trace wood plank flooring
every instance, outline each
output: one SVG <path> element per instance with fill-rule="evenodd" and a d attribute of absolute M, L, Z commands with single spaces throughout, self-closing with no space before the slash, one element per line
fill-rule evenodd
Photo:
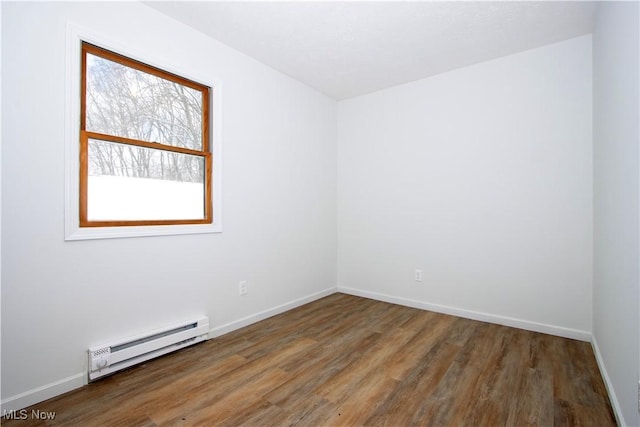
<path fill-rule="evenodd" d="M 358 425 L 387 426 L 429 425 L 440 426 L 610 426 L 616 423 L 591 347 L 588 343 L 409 308 L 342 294 L 335 294 L 223 336 L 143 364 L 27 409 L 27 420 L 2 420 L 3 426 L 237 426 L 354 426 Z M 31 419 L 31 410 L 56 413 L 55 419 L 46 421 Z"/>

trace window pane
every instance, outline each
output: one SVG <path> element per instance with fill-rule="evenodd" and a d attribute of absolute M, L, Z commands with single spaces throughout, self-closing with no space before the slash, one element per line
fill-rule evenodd
<path fill-rule="evenodd" d="M 86 130 L 96 132 L 198 150 L 202 150 L 202 92 L 185 86 L 95 55 L 87 53 L 86 98 Z"/>
<path fill-rule="evenodd" d="M 188 219 L 205 219 L 205 161 L 204 157 L 153 149 L 97 140 L 89 139 L 88 148 L 88 163 L 87 220 L 92 221 L 165 220 Z"/>

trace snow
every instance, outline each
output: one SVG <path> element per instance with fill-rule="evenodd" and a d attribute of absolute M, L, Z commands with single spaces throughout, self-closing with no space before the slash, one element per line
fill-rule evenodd
<path fill-rule="evenodd" d="M 88 176 L 88 217 L 89 221 L 114 220 L 161 220 L 184 219 L 204 219 L 204 184 L 143 178 L 111 176 Z"/>

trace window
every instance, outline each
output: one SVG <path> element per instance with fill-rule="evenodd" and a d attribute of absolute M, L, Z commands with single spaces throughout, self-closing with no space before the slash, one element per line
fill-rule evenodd
<path fill-rule="evenodd" d="M 84 42 L 81 49 L 80 118 L 79 227 L 107 227 L 197 224 L 211 224 L 213 220 L 212 189 L 212 157 L 209 144 L 209 87 Z"/>

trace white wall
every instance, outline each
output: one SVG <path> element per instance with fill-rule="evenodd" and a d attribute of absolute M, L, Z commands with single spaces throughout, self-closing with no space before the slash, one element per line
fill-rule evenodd
<path fill-rule="evenodd" d="M 218 332 L 243 319 L 336 288 L 336 102 L 325 96 L 139 3 L 2 3 L 2 311 L 2 399 L 6 410 L 35 396 L 43 397 L 82 382 L 87 347 L 108 339 L 152 329 L 199 314 L 207 314 Z M 65 33 L 68 20 L 153 56 L 210 75 L 222 82 L 224 174 L 224 233 L 218 234 L 64 242 Z M 248 280 L 248 295 L 240 297 L 237 288 L 239 280 Z"/>
<path fill-rule="evenodd" d="M 591 326 L 592 258 L 591 35 L 479 64 L 338 103 L 338 288 L 344 291 L 577 338 L 589 339 Z M 414 268 L 423 270 L 424 278 L 420 284 L 413 281 Z"/>
<path fill-rule="evenodd" d="M 618 413 L 624 417 L 620 424 L 632 426 L 640 425 L 638 412 L 639 346 L 639 256 L 639 207 L 640 175 L 639 158 L 640 124 L 639 69 L 640 9 L 637 2 L 607 2 L 599 4 L 593 37 L 594 111 L 594 273 L 593 330 L 594 343 L 598 351 L 605 378 Z"/>

